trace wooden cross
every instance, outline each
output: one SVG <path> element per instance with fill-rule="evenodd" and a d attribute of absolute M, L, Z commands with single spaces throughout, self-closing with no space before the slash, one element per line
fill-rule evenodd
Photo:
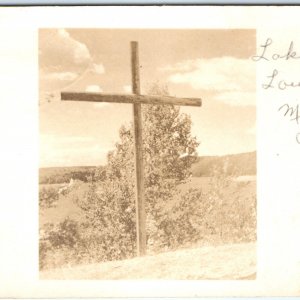
<path fill-rule="evenodd" d="M 146 254 L 146 232 L 145 219 L 146 221 L 144 194 L 144 175 L 143 160 L 142 137 L 142 127 L 141 104 L 151 104 L 191 106 L 201 106 L 201 99 L 195 98 L 179 98 L 167 96 L 156 96 L 140 95 L 140 85 L 138 43 L 132 40 L 131 45 L 131 62 L 132 84 L 132 94 L 109 94 L 85 92 L 61 92 L 61 100 L 70 101 L 106 102 L 121 103 L 133 103 L 135 150 L 135 159 L 136 181 L 136 221 L 137 243 L 137 254 L 141 256 Z"/>

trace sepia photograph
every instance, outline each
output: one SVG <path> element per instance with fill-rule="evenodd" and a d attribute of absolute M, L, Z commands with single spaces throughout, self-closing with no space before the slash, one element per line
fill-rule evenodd
<path fill-rule="evenodd" d="M 40 145 L 39 181 L 39 279 L 121 279 L 256 280 L 256 117 L 255 66 L 250 60 L 256 46 L 256 30 L 230 30 L 104 29 L 52 29 L 39 29 L 39 123 Z"/>
<path fill-rule="evenodd" d="M 39 257 L 40 279 L 252 279 L 256 279 L 256 143 L 255 68 L 249 59 L 255 48 L 256 30 L 187 30 L 39 29 L 39 99 L 40 145 L 39 194 Z"/>
<path fill-rule="evenodd" d="M 241 6 L 121 6 L 15 7 L 0 8 L 0 67 L 1 192 L 0 211 L 0 298 L 115 298 L 264 297 L 300 296 L 300 198 L 299 171 L 300 119 L 299 114 L 300 26 L 299 7 Z"/>

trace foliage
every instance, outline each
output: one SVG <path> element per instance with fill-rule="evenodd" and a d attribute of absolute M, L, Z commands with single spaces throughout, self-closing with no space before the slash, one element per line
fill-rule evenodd
<path fill-rule="evenodd" d="M 48 266 L 49 262 L 48 263 L 49 258 L 51 262 L 50 267 L 64 264 L 66 261 L 70 261 L 70 256 L 74 249 L 78 249 L 80 241 L 79 227 L 77 222 L 68 218 L 67 217 L 64 221 L 57 224 L 47 224 L 43 230 L 40 230 L 39 255 L 40 269 L 43 269 Z M 59 257 L 58 252 L 64 253 L 60 261 L 52 262 Z M 49 252 L 53 252 L 56 254 L 49 257 Z M 67 254 L 69 257 L 66 257 Z"/>
<path fill-rule="evenodd" d="M 235 182 L 233 176 L 225 175 L 223 168 L 216 168 L 209 182 L 209 187 L 205 192 L 200 188 L 190 188 L 189 190 L 180 192 L 180 190 L 168 201 L 168 205 L 161 205 L 159 209 L 160 213 L 160 218 L 159 226 L 152 229 L 155 234 L 154 238 L 160 241 L 163 234 L 165 243 L 163 248 L 167 249 L 175 249 L 183 246 L 194 245 L 199 242 L 217 243 L 236 242 L 247 242 L 256 240 L 256 194 L 254 193 L 244 195 L 243 190 L 248 183 L 244 183 L 242 187 L 240 182 Z M 154 243 L 151 240 L 150 249 Z M 158 250 L 154 247 L 154 252 Z"/>
<path fill-rule="evenodd" d="M 135 241 L 135 216 L 134 209 L 129 206 L 124 195 L 128 195 L 128 188 L 117 181 L 106 181 L 100 187 L 94 183 L 91 183 L 90 188 L 84 200 L 80 202 L 81 208 L 85 211 L 86 219 L 82 225 L 82 229 L 86 240 L 89 244 L 89 248 L 93 250 L 96 254 L 97 260 L 101 261 L 126 258 L 134 255 L 136 246 Z M 125 190 L 120 189 L 124 186 Z"/>
<path fill-rule="evenodd" d="M 39 203 L 40 209 L 54 207 L 57 201 L 58 201 L 59 195 L 57 189 L 50 187 L 46 188 L 44 187 L 39 190 Z"/>
<path fill-rule="evenodd" d="M 205 198 L 212 204 L 212 208 L 209 213 L 203 221 L 207 223 L 211 231 L 206 233 L 206 235 L 216 235 L 218 239 L 223 242 L 247 242 L 256 240 L 256 193 L 244 195 L 242 192 L 241 182 L 234 182 L 234 177 L 226 175 L 226 172 L 220 170 L 220 168 L 214 168 L 214 175 L 210 180 L 210 186 L 209 193 Z M 233 189 L 238 192 L 228 195 L 228 190 Z"/>
<path fill-rule="evenodd" d="M 145 177 L 145 184 L 146 188 L 157 185 L 163 181 L 168 180 L 176 184 L 183 181 L 191 175 L 190 168 L 195 159 L 192 155 L 196 153 L 196 149 L 199 144 L 196 140 L 196 138 L 191 136 L 191 120 L 189 116 L 180 112 L 180 108 L 170 105 L 145 105 L 142 107 L 143 119 L 143 142 Z M 109 160 L 108 171 L 110 178 L 127 176 L 123 173 L 128 171 L 133 174 L 133 157 L 134 153 L 133 144 L 133 134 L 132 125 L 129 129 L 124 126 L 120 130 L 120 142 L 116 144 L 116 151 L 109 153 Z M 149 93 L 154 94 L 167 94 L 166 88 L 161 88 L 156 84 Z M 185 158 L 181 158 L 180 155 L 185 153 L 190 154 Z"/>

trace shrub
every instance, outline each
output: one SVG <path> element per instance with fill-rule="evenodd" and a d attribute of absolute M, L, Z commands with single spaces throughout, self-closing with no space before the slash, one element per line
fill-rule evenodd
<path fill-rule="evenodd" d="M 135 254 L 136 243 L 135 238 L 135 217 L 134 204 L 127 201 L 127 197 L 132 198 L 131 191 L 126 185 L 120 184 L 119 180 L 113 181 L 106 180 L 103 184 L 99 185 L 92 182 L 85 198 L 79 204 L 85 212 L 86 220 L 82 225 L 82 231 L 88 248 L 96 254 L 96 259 L 102 261 L 120 259 L 131 257 Z"/>
<path fill-rule="evenodd" d="M 205 192 L 198 188 L 190 189 L 184 193 L 177 189 L 173 196 L 166 202 L 157 202 L 155 210 L 159 212 L 153 220 L 150 215 L 148 222 L 150 242 L 150 248 L 156 251 L 163 249 L 173 249 L 194 244 L 200 242 L 216 243 L 235 242 L 247 242 L 256 240 L 256 194 L 244 194 L 243 190 L 247 185 L 241 187 L 239 182 L 235 182 L 233 176 L 225 175 L 224 171 L 217 168 L 214 171 L 214 176 L 210 178 L 209 189 Z"/>
<path fill-rule="evenodd" d="M 54 207 L 59 198 L 59 195 L 57 189 L 53 187 L 46 187 L 48 188 L 42 187 L 39 191 L 39 203 L 40 209 L 42 209 Z"/>
<path fill-rule="evenodd" d="M 64 264 L 80 261 L 77 254 L 81 240 L 78 223 L 70 218 L 66 218 L 65 220 L 57 224 L 46 224 L 44 229 L 40 230 L 39 253 L 39 261 L 40 269 L 43 269 L 47 267 L 55 267 L 60 266 Z"/>

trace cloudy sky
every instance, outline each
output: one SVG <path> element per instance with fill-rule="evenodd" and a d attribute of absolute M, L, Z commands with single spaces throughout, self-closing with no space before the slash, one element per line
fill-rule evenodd
<path fill-rule="evenodd" d="M 167 85 L 172 96 L 183 97 L 202 97 L 203 107 L 181 107 L 182 111 L 191 115 L 193 123 L 192 131 L 201 143 L 198 150 L 198 155 L 220 155 L 252 151 L 256 149 L 255 136 L 256 113 L 255 90 L 255 64 L 249 59 L 256 51 L 255 30 L 136 30 L 82 29 L 40 29 L 39 34 L 40 138 L 40 167 L 58 166 L 98 165 L 106 163 L 106 155 L 118 139 L 118 130 L 123 123 L 128 124 L 132 118 L 132 105 L 124 104 L 60 102 L 60 94 L 62 90 L 102 92 L 109 93 L 131 93 L 130 41 L 138 41 L 141 70 L 141 89 L 144 94 L 155 81 Z"/>

